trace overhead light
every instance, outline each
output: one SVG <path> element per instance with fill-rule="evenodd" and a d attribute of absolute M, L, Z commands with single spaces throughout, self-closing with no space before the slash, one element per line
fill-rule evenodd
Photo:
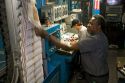
<path fill-rule="evenodd" d="M 107 4 L 110 5 L 116 5 L 120 4 L 120 0 L 107 0 Z"/>

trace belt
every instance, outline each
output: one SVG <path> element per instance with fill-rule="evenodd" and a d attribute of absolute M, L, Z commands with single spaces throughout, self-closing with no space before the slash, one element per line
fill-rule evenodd
<path fill-rule="evenodd" d="M 97 75 L 93 75 L 87 72 L 84 72 L 90 76 L 95 77 L 102 77 L 109 76 L 109 72 L 105 74 L 96 76 Z"/>

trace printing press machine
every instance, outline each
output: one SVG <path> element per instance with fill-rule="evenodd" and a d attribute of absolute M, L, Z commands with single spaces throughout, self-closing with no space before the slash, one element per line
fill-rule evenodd
<path fill-rule="evenodd" d="M 71 75 L 72 71 L 72 66 L 71 64 L 73 56 L 72 57 L 73 51 L 67 52 L 69 51 L 64 51 L 63 49 L 57 48 L 56 47 L 56 46 L 46 39 L 44 40 L 45 46 L 44 45 L 45 51 L 45 58 L 47 62 L 46 69 L 47 67 L 47 74 L 43 83 L 68 83 L 68 81 Z M 70 45 L 69 39 L 74 36 L 75 37 L 77 38 L 78 36 L 72 33 L 68 32 L 60 35 L 60 31 L 61 29 L 59 24 L 53 24 L 52 26 L 48 27 L 44 27 L 44 31 L 45 29 L 49 34 L 50 35 L 54 35 L 60 42 Z"/>

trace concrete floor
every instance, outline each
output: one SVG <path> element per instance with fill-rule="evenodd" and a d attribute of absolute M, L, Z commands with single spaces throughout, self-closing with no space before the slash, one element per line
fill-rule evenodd
<path fill-rule="evenodd" d="M 118 79 L 117 70 L 117 66 L 118 58 L 121 57 L 125 57 L 125 49 L 119 50 L 121 49 L 109 49 L 108 63 L 109 65 L 109 83 L 118 83 Z M 69 83 L 77 83 L 76 80 L 75 75 Z M 125 61 L 125 60 L 123 60 L 120 61 L 123 63 L 123 61 Z M 78 83 L 82 83 L 84 82 L 80 82 Z"/>
<path fill-rule="evenodd" d="M 109 83 L 118 83 L 117 80 L 118 80 L 117 73 L 117 59 L 118 51 L 117 50 L 109 49 L 108 63 L 109 67 Z"/>

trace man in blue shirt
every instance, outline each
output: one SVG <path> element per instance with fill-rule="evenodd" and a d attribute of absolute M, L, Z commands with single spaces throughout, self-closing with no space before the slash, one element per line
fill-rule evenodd
<path fill-rule="evenodd" d="M 70 47 L 64 44 L 60 43 L 61 42 L 57 40 L 56 37 L 55 37 L 51 35 L 49 36 L 47 32 L 42 29 L 38 28 L 35 28 L 36 35 L 41 36 L 43 38 L 47 38 L 47 39 L 58 47 L 63 49 L 67 51 L 74 50 L 79 50 L 81 54 L 81 61 L 82 71 L 85 75 L 85 79 L 87 80 L 87 83 L 108 83 L 109 74 L 108 63 L 107 65 L 108 45 L 108 41 L 104 33 L 103 34 L 103 30 L 105 27 L 105 21 L 103 17 L 104 16 L 99 15 L 95 15 L 94 17 L 93 15 L 89 22 L 87 26 L 86 34 L 85 34 L 86 36 L 81 39 L 77 42 L 73 42 Z"/>

